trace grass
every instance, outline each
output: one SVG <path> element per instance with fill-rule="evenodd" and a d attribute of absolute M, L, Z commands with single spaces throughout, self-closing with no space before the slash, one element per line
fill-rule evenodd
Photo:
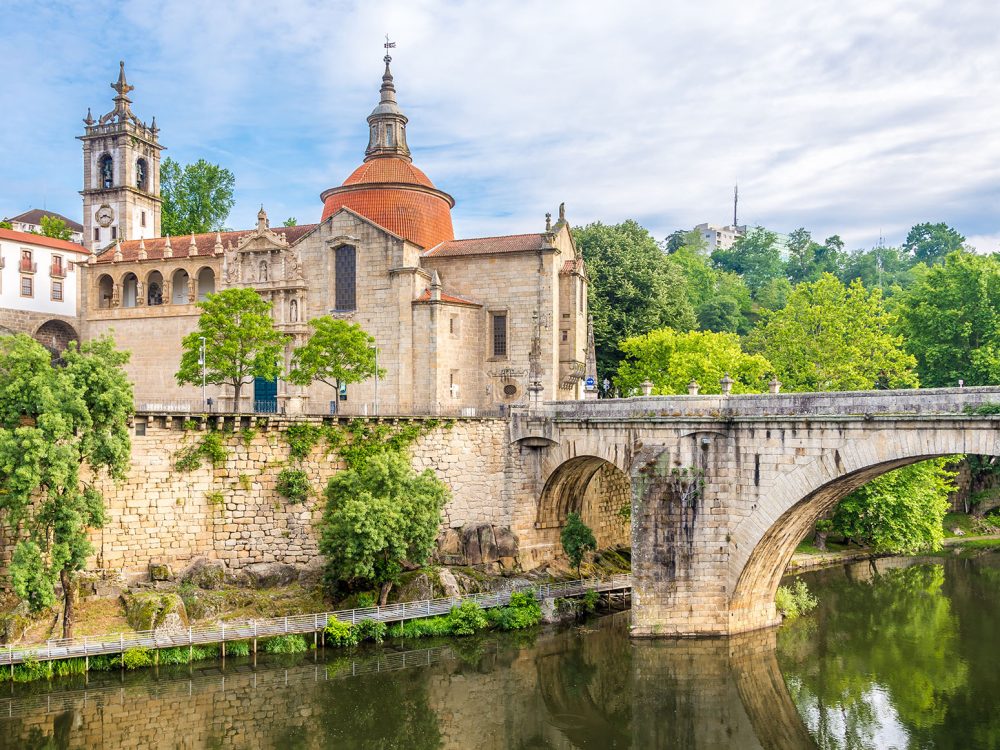
<path fill-rule="evenodd" d="M 946 538 L 965 535 L 972 535 L 976 533 L 973 528 L 975 519 L 971 515 L 963 513 L 947 513 L 943 521 L 943 526 L 944 534 Z M 955 534 L 952 530 L 957 528 L 964 534 Z"/>

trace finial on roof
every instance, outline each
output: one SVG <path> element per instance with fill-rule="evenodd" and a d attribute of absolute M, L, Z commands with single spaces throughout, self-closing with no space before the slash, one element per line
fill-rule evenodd
<path fill-rule="evenodd" d="M 437 270 L 433 270 L 431 280 L 430 297 L 432 301 L 440 301 L 441 297 L 441 281 Z"/>
<path fill-rule="evenodd" d="M 115 248 L 113 256 L 113 261 L 118 262 L 123 260 L 123 256 L 121 250 L 121 241 L 119 238 L 116 242 Z"/>
<path fill-rule="evenodd" d="M 565 223 L 566 219 L 565 214 L 565 204 L 563 201 L 559 206 L 558 219 L 559 223 Z"/>
<path fill-rule="evenodd" d="M 545 215 L 545 231 L 547 232 L 551 231 L 551 213 L 547 212 Z"/>
<path fill-rule="evenodd" d="M 144 238 L 140 238 L 140 242 L 138 250 L 138 260 L 146 260 L 148 257 L 146 249 L 144 242 Z"/>
<path fill-rule="evenodd" d="M 150 127 L 150 129 L 154 134 L 158 132 L 160 130 L 159 129 L 156 123 L 156 119 L 155 116 L 153 116 Z"/>
<path fill-rule="evenodd" d="M 262 204 L 257 216 L 258 220 L 257 228 L 259 232 L 269 228 L 269 223 L 267 214 Z"/>
<path fill-rule="evenodd" d="M 198 250 L 196 242 L 194 233 L 192 231 L 190 239 L 188 253 L 189 256 L 198 256 Z"/>
<path fill-rule="evenodd" d="M 224 250 L 221 238 L 221 232 L 217 230 L 215 243 L 214 248 L 214 255 L 221 255 Z"/>
<path fill-rule="evenodd" d="M 173 256 L 169 233 L 165 238 L 165 243 L 163 253 L 163 258 L 172 258 Z"/>
<path fill-rule="evenodd" d="M 91 108 L 88 107 L 87 117 L 83 120 L 84 124 L 89 127 L 94 125 L 95 121 L 93 117 L 92 118 Z"/>

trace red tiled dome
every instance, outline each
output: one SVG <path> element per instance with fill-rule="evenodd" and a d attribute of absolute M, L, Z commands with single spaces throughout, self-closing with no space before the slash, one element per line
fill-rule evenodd
<path fill-rule="evenodd" d="M 455 204 L 451 197 L 437 189 L 424 173 L 405 159 L 394 157 L 378 157 L 365 162 L 350 175 L 341 187 L 328 190 L 320 196 L 324 202 L 323 221 L 345 206 L 390 231 L 425 249 L 455 238 L 449 209 Z"/>

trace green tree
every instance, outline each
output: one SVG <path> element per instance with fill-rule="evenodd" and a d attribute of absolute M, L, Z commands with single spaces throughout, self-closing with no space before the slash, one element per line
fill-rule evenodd
<path fill-rule="evenodd" d="M 834 531 L 869 547 L 877 553 L 912 554 L 919 551 L 939 549 L 943 538 L 943 520 L 950 506 L 947 496 L 957 488 L 952 480 L 958 473 L 947 469 L 948 465 L 954 463 L 955 458 L 940 458 L 922 462 L 889 472 L 869 482 L 843 499 L 838 505 L 833 517 Z"/>
<path fill-rule="evenodd" d="M 949 253 L 963 249 L 966 238 L 954 229 L 942 222 L 934 224 L 928 223 L 917 224 L 910 229 L 903 245 L 903 251 L 911 256 L 915 262 L 923 262 L 929 265 L 935 264 L 943 260 Z"/>
<path fill-rule="evenodd" d="M 380 587 L 380 604 L 385 605 L 392 586 L 402 572 L 404 561 L 418 566 L 424 564 L 433 549 L 441 519 L 441 512 L 449 496 L 448 488 L 429 469 L 418 475 L 401 452 L 388 450 L 376 454 L 364 463 L 337 474 L 330 479 L 325 491 L 326 507 L 320 527 L 320 551 L 326 556 L 328 577 L 333 581 L 370 583 Z"/>
<path fill-rule="evenodd" d="M 680 330 L 688 330 L 697 326 L 694 310 L 687 296 L 684 276 L 677 265 L 665 254 L 646 229 L 633 220 L 612 226 L 596 223 L 574 229 L 574 238 L 586 262 L 590 279 L 589 292 L 590 311 L 594 319 L 595 344 L 599 371 L 603 376 L 613 377 L 621 357 L 619 343 L 629 337 L 667 326 Z"/>
<path fill-rule="evenodd" d="M 83 569 L 92 550 L 87 530 L 100 527 L 104 520 L 103 496 L 81 476 L 81 469 L 88 468 L 91 479 L 105 473 L 116 479 L 123 479 L 131 454 L 128 425 L 133 409 L 132 387 L 123 369 L 129 354 L 117 351 L 109 338 L 96 339 L 78 348 L 74 343 L 63 353 L 64 367 L 52 366 L 50 352 L 28 336 L 0 336 L 0 514 L 17 540 L 9 569 L 13 589 L 36 613 L 54 605 L 56 581 L 61 584 L 63 596 L 63 637 L 72 637 L 77 572 Z"/>
<path fill-rule="evenodd" d="M 283 221 L 283 227 L 292 227 L 297 226 L 297 219 L 294 217 L 289 217 Z"/>
<path fill-rule="evenodd" d="M 1000 383 L 1000 259 L 996 255 L 984 256 L 964 251 L 956 251 L 947 256 L 943 262 L 918 273 L 916 283 L 900 299 L 898 310 L 900 332 L 907 350 L 915 357 L 921 382 L 928 387 L 956 386 L 960 378 L 970 385 L 988 385 Z"/>
<path fill-rule="evenodd" d="M 805 281 L 814 281 L 822 271 L 818 268 L 817 255 L 820 246 L 812 240 L 811 233 L 804 228 L 800 228 L 789 233 L 786 244 L 788 259 L 786 263 L 786 272 L 791 283 L 795 284 Z"/>
<path fill-rule="evenodd" d="M 41 218 L 41 230 L 40 234 L 47 237 L 69 241 L 72 235 L 72 231 L 63 219 L 56 217 L 46 215 Z"/>
<path fill-rule="evenodd" d="M 566 522 L 561 533 L 561 541 L 563 549 L 570 561 L 577 571 L 577 576 L 580 577 L 581 564 L 587 551 L 596 551 L 597 543 L 592 531 L 583 521 L 579 514 L 571 511 L 567 516 Z"/>
<path fill-rule="evenodd" d="M 194 163 L 182 166 L 168 156 L 160 165 L 160 185 L 162 202 L 161 225 L 161 234 L 174 236 L 203 233 L 221 230 L 234 204 L 235 177 L 230 170 L 201 159 Z"/>
<path fill-rule="evenodd" d="M 758 226 L 737 239 L 730 249 L 716 249 L 711 256 L 712 263 L 719 269 L 736 273 L 741 276 L 755 299 L 758 292 L 772 280 L 784 276 L 784 268 L 777 242 L 777 237 L 775 233 Z"/>
<path fill-rule="evenodd" d="M 697 315 L 700 328 L 707 331 L 736 333 L 740 331 L 744 322 L 744 316 L 739 304 L 736 300 L 730 297 L 721 296 L 701 304 L 697 309 Z"/>
<path fill-rule="evenodd" d="M 773 372 L 773 367 L 763 356 L 746 354 L 741 348 L 739 337 L 732 333 L 716 333 L 703 331 L 679 332 L 666 328 L 642 336 L 629 338 L 621 346 L 627 358 L 620 365 L 616 382 L 625 394 L 634 390 L 646 379 L 654 384 L 654 394 L 685 394 L 690 380 L 698 381 L 704 393 L 720 393 L 720 380 L 728 373 L 734 380 L 733 393 L 759 393 L 766 390 L 769 373 Z"/>
<path fill-rule="evenodd" d="M 845 255 L 839 277 L 846 285 L 858 279 L 868 288 L 878 288 L 888 297 L 911 285 L 913 278 L 913 260 L 909 254 L 898 248 L 879 246 L 866 251 L 856 251 Z"/>
<path fill-rule="evenodd" d="M 376 353 L 374 347 L 374 338 L 358 325 L 323 315 L 308 322 L 314 331 L 307 342 L 293 351 L 288 380 L 293 384 L 307 386 L 316 380 L 336 388 L 342 383 L 348 384 L 363 381 L 375 375 Z M 385 369 L 379 369 L 379 376 L 384 375 Z"/>
<path fill-rule="evenodd" d="M 12 230 L 13 228 L 12 222 L 4 220 L 0 222 L 0 229 L 7 229 Z"/>
<path fill-rule="evenodd" d="M 764 355 L 774 366 L 779 378 L 790 391 L 858 390 L 879 387 L 915 387 L 918 379 L 914 373 L 915 359 L 903 350 L 901 337 L 893 333 L 894 317 L 886 310 L 879 290 L 866 290 L 859 281 L 847 287 L 831 275 L 825 273 L 818 281 L 797 285 L 783 309 L 766 313 L 748 339 L 749 350 Z"/>
<path fill-rule="evenodd" d="M 178 383 L 198 385 L 202 382 L 201 337 L 205 338 L 205 379 L 208 384 L 232 386 L 234 394 L 234 408 L 239 411 L 242 386 L 251 383 L 257 377 L 272 380 L 278 377 L 281 371 L 279 360 L 285 344 L 285 336 L 275 329 L 270 312 L 272 305 L 261 297 L 255 290 L 247 288 L 231 288 L 208 296 L 197 304 L 202 311 L 197 328 L 183 339 L 180 367 L 175 376 Z"/>

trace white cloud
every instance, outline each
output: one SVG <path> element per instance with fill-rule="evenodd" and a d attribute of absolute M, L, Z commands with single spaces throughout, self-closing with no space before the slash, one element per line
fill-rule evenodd
<path fill-rule="evenodd" d="M 364 119 L 376 101 L 383 34 L 388 30 L 399 43 L 393 67 L 417 162 L 441 188 L 456 195 L 456 226 L 463 236 L 534 230 L 564 200 L 573 222 L 638 217 L 658 235 L 699 222 L 730 219 L 732 182 L 740 179 L 741 219 L 785 232 L 804 225 L 820 237 L 839 232 L 851 246 L 901 241 L 910 224 L 945 220 L 970 237 L 999 235 L 1000 140 L 991 132 L 1000 113 L 995 75 L 1000 59 L 994 36 L 1000 12 L 993 4 L 846 0 L 842 2 L 701 3 L 605 2 L 490 3 L 400 0 L 384 3 L 338 3 L 292 0 L 272 5 L 234 0 L 205 4 L 138 0 L 121 5 L 105 2 L 45 10 L 24 5 L 0 71 L 20 109 L 0 128 L 0 150 L 22 157 L 0 165 L 0 213 L 48 198 L 68 213 L 79 212 L 78 120 L 89 106 L 106 107 L 119 53 L 127 59 L 141 116 L 157 115 L 169 153 L 183 161 L 204 157 L 225 163 L 237 173 L 238 201 L 231 224 L 248 224 L 261 200 L 275 213 L 313 221 L 319 214 L 318 192 L 343 180 L 360 160 L 366 141 Z"/>

